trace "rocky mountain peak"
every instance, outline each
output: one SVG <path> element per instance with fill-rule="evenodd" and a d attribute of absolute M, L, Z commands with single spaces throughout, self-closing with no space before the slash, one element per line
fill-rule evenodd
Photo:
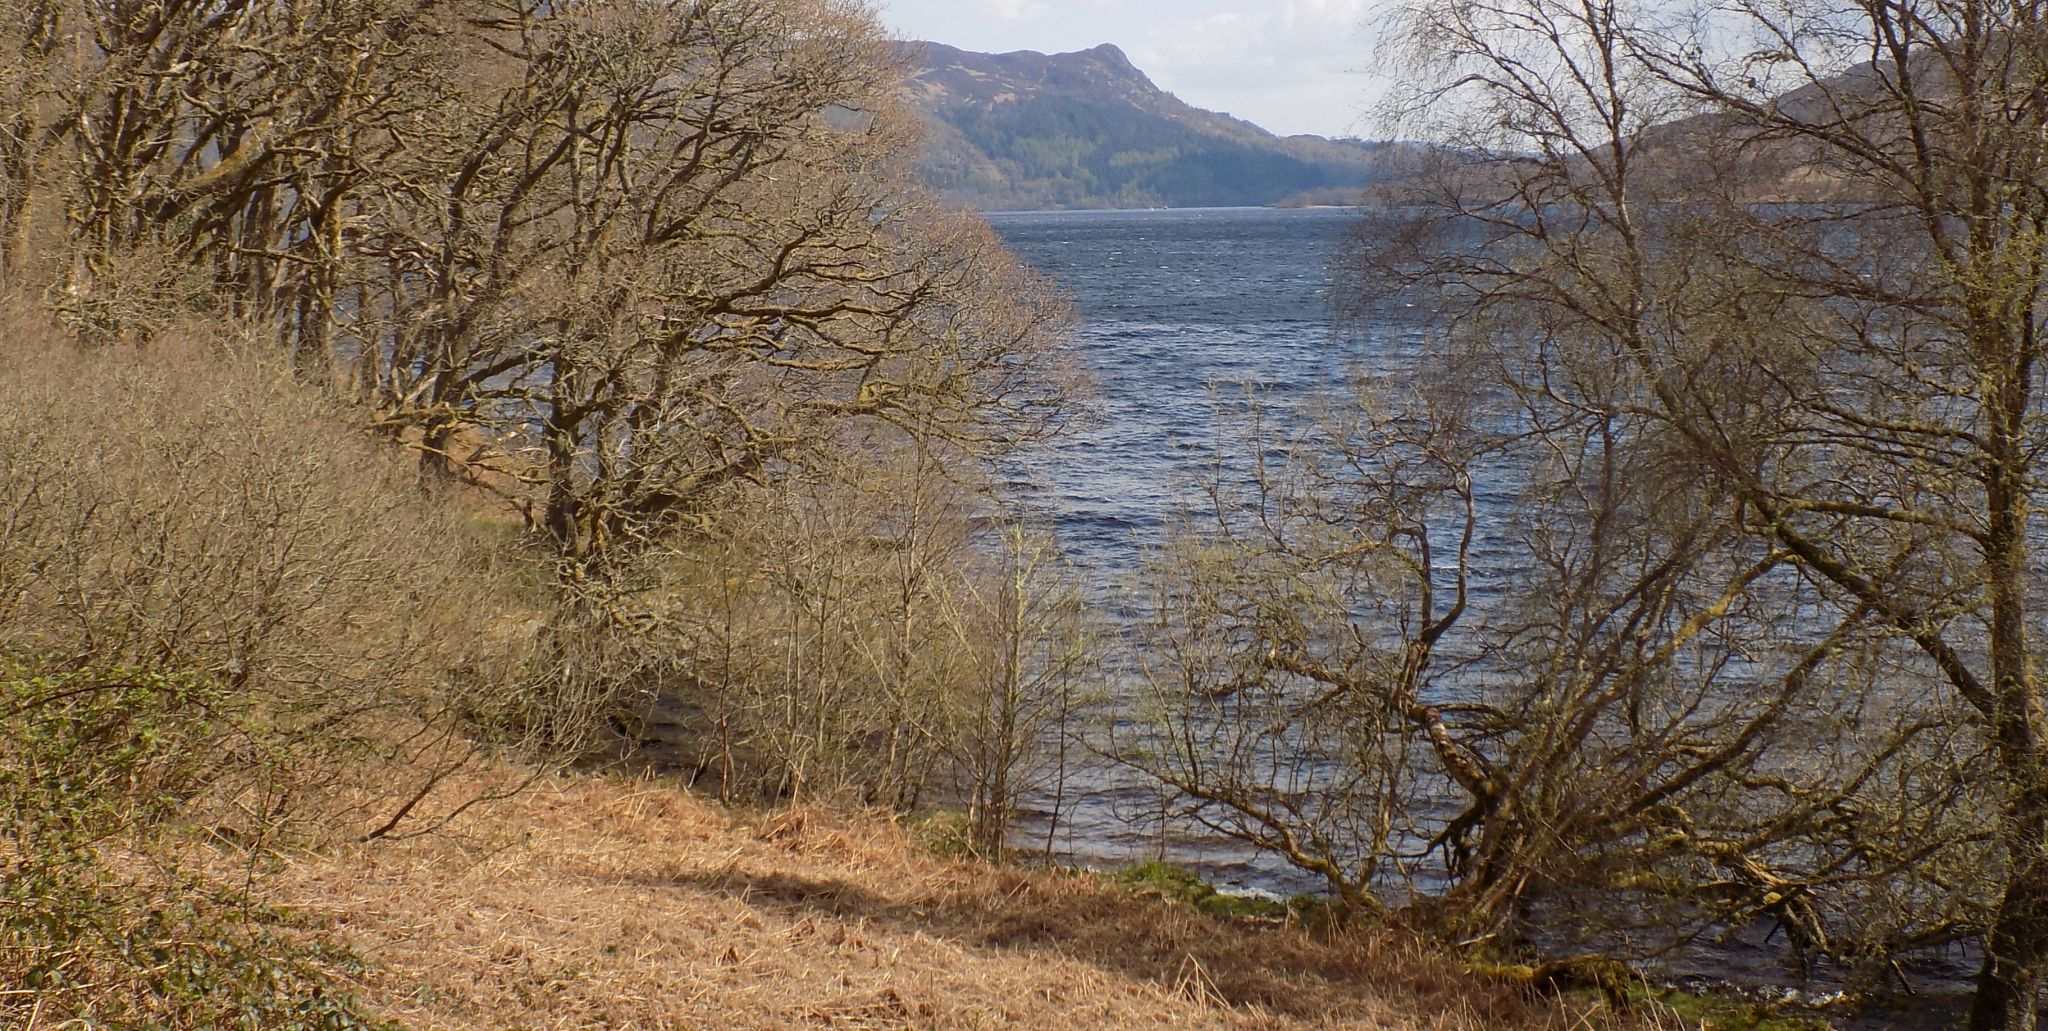
<path fill-rule="evenodd" d="M 1116 73 L 1145 81 L 1148 86 L 1151 82 L 1131 61 L 1123 50 L 1114 44 L 1105 43 L 1075 55 L 1092 57 Z"/>
<path fill-rule="evenodd" d="M 1106 43 L 1087 50 L 1049 55 L 1033 51 L 977 53 L 935 43 L 901 43 L 907 93 L 929 128 L 922 169 L 928 181 L 950 198 L 982 208 L 1258 205 L 1286 202 L 1349 202 L 1384 174 L 1375 147 L 1308 136 L 1281 138 L 1240 119 L 1194 107 L 1156 86 L 1119 46 Z"/>

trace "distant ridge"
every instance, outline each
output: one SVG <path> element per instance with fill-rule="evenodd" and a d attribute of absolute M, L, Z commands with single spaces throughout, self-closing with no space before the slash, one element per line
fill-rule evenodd
<path fill-rule="evenodd" d="M 929 42 L 900 43 L 910 98 L 927 123 L 929 136 L 920 169 L 932 186 L 950 199 L 987 210 L 1276 205 L 1353 202 L 1383 176 L 1380 157 L 1397 145 L 1311 136 L 1280 137 L 1243 120 L 1193 107 L 1159 88 L 1114 44 L 1056 56 L 1029 51 L 987 55 Z"/>

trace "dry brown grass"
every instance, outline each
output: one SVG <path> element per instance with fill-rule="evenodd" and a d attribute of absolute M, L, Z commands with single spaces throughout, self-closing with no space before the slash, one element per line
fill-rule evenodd
<path fill-rule="evenodd" d="M 414 1028 L 939 1028 L 1060 1027 L 1404 1028 L 1593 1027 L 1583 1020 L 1545 1011 L 1388 932 L 1320 940 L 1292 926 L 1221 921 L 1089 875 L 1004 869 L 932 857 L 887 822 L 850 821 L 803 809 L 738 819 L 666 785 L 579 779 L 549 782 L 472 821 L 464 833 L 297 857 L 276 881 L 280 900 L 310 915 L 369 961 L 356 991 L 391 1016 Z"/>

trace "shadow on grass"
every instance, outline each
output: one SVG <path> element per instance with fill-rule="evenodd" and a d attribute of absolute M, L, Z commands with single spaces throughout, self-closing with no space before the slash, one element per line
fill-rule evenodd
<path fill-rule="evenodd" d="M 907 885 L 903 897 L 887 897 L 846 880 L 735 870 L 642 881 L 645 886 L 722 894 L 791 920 L 824 915 L 843 922 L 880 924 L 937 936 L 968 947 L 1030 952 L 1085 963 L 1124 979 L 1147 982 L 1192 999 L 1308 1019 L 1366 1016 L 1375 1004 L 1390 1015 L 1452 1018 L 1449 1027 L 1537 1027 L 1550 1023 L 1510 989 L 1473 978 L 1450 961 L 1368 931 L 1323 938 L 1277 921 L 1255 922 L 1207 916 L 1188 907 L 1118 889 L 1093 875 L 1052 876 L 1007 870 L 938 886 Z"/>

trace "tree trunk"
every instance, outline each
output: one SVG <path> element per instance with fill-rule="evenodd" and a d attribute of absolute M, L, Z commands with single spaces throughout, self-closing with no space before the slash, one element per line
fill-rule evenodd
<path fill-rule="evenodd" d="M 2048 982 L 2048 791 L 2036 787 L 2013 817 L 2006 833 L 2006 847 L 2015 865 L 1986 943 L 1986 957 L 1974 1000 L 1969 1025 L 1971 1031 L 2036 1031 L 2041 991 Z"/>
<path fill-rule="evenodd" d="M 2048 727 L 2037 692 L 2028 631 L 2027 591 L 2028 454 L 2024 445 L 2029 396 L 2031 342 L 2025 329 L 2015 337 L 1997 328 L 1972 333 L 1973 338 L 1993 344 L 1985 350 L 2014 356 L 1998 367 L 2007 374 L 1990 398 L 1997 421 L 1986 463 L 1998 473 L 1987 484 L 1988 533 L 1984 546 L 1991 606 L 1990 653 L 1995 691 L 1990 718 L 2003 781 L 2012 799 L 2001 832 L 2007 870 L 2004 894 L 1985 942 L 1985 960 L 1971 1014 L 1972 1031 L 2033 1031 L 2037 1027 L 2040 991 L 2048 979 L 2048 751 L 2044 751 Z"/>
<path fill-rule="evenodd" d="M 560 555 L 572 557 L 584 557 L 585 551 L 580 525 L 582 508 L 575 486 L 575 451 L 573 434 L 560 427 L 552 427 L 548 435 L 547 489 L 542 524 Z"/>
<path fill-rule="evenodd" d="M 448 450 L 453 446 L 455 426 L 446 418 L 436 415 L 429 418 L 421 430 L 421 453 L 420 460 L 423 489 L 434 490 L 446 485 L 456 477 L 456 468 Z"/>

